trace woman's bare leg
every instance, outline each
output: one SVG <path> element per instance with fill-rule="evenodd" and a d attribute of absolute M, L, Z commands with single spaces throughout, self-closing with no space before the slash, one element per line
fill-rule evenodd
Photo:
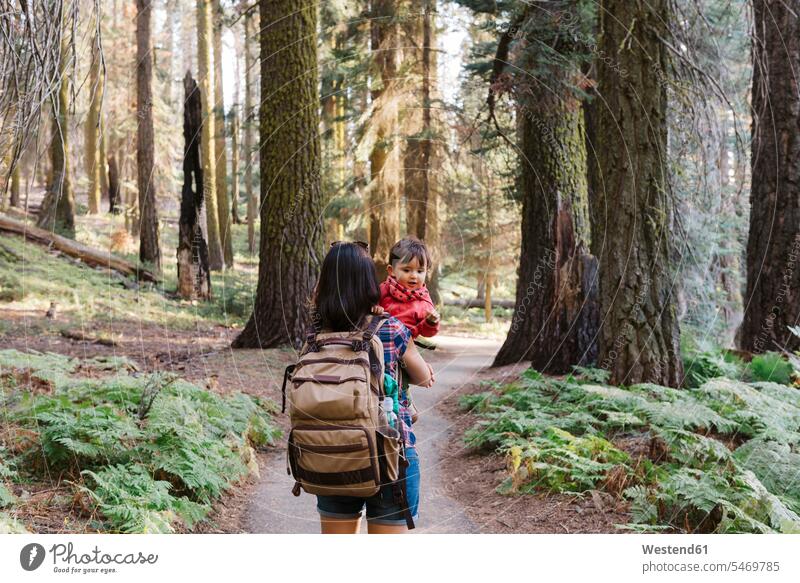
<path fill-rule="evenodd" d="M 406 525 L 391 525 L 368 522 L 368 534 L 407 534 L 409 531 Z"/>
<path fill-rule="evenodd" d="M 360 517 L 352 519 L 334 518 L 325 516 L 321 516 L 321 534 L 358 534 L 360 527 Z"/>

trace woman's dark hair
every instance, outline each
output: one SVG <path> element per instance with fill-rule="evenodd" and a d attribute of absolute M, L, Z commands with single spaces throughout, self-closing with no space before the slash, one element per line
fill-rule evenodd
<path fill-rule="evenodd" d="M 314 316 L 322 327 L 336 331 L 348 331 L 360 328 L 374 305 L 379 304 L 380 292 L 374 263 L 366 249 L 356 243 L 336 243 L 331 247 L 323 261 L 320 274 L 313 298 Z"/>

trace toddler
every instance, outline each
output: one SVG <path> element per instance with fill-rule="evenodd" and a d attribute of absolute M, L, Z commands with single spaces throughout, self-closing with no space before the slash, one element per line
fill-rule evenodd
<path fill-rule="evenodd" d="M 439 332 L 440 315 L 435 308 L 425 284 L 427 272 L 431 265 L 430 255 L 424 243 L 415 237 L 408 236 L 395 243 L 390 252 L 387 279 L 380 285 L 381 295 L 379 307 L 402 322 L 409 330 L 413 338 L 420 336 L 431 337 Z"/>

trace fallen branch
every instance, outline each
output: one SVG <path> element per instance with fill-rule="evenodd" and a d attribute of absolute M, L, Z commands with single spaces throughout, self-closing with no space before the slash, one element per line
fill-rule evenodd
<path fill-rule="evenodd" d="M 44 245 L 50 246 L 67 255 L 78 259 L 90 266 L 98 266 L 108 268 L 128 276 L 133 276 L 140 280 L 159 283 L 160 279 L 157 275 L 132 263 L 106 252 L 90 248 L 67 238 L 11 218 L 0 214 L 0 231 L 15 233 L 23 236 L 28 240 Z"/>
<path fill-rule="evenodd" d="M 65 329 L 59 330 L 62 337 L 73 340 L 109 346 L 118 346 L 118 344 L 115 340 L 108 338 L 89 336 L 80 331 Z"/>

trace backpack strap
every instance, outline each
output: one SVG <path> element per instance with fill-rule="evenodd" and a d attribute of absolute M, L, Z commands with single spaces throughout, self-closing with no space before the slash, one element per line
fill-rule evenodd
<path fill-rule="evenodd" d="M 296 368 L 295 363 L 286 367 L 283 380 L 282 387 L 282 404 L 281 413 L 285 413 L 286 405 L 286 386 L 289 379 L 292 374 Z"/>
<path fill-rule="evenodd" d="M 369 325 L 363 333 L 360 340 L 354 340 L 352 343 L 353 352 L 366 351 L 370 351 L 371 340 L 381 325 L 385 317 L 384 315 L 373 315 Z"/>
<path fill-rule="evenodd" d="M 381 391 L 382 383 L 378 377 L 380 375 L 383 353 L 377 354 L 372 345 L 372 339 L 376 333 L 384 319 L 383 315 L 375 315 L 362 336 L 361 342 L 364 350 L 368 351 L 369 360 L 371 373 L 378 387 L 378 393 L 380 397 L 384 396 L 382 389 Z"/>

